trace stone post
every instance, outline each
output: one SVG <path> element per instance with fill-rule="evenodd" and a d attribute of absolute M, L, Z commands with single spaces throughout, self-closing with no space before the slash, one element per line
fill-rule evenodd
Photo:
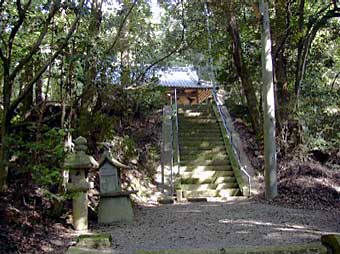
<path fill-rule="evenodd" d="M 68 155 L 64 163 L 64 167 L 69 170 L 69 180 L 67 184 L 67 191 L 73 194 L 72 206 L 73 224 L 74 228 L 79 231 L 83 231 L 88 229 L 88 199 L 87 192 L 89 189 L 89 184 L 86 179 L 87 171 L 91 168 L 95 166 L 94 159 L 91 160 L 91 156 L 90 156 L 85 153 L 87 149 L 87 142 L 86 138 L 82 137 L 78 137 L 75 141 L 75 152 Z"/>

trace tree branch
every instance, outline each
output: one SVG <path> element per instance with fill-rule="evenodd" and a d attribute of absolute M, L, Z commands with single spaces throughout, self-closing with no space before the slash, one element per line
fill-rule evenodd
<path fill-rule="evenodd" d="M 18 64 L 14 69 L 9 78 L 13 81 L 19 71 L 21 71 L 24 66 L 31 60 L 34 54 L 38 51 L 41 44 L 48 31 L 48 28 L 50 24 L 52 19 L 58 10 L 59 8 L 60 0 L 55 0 L 53 3 L 48 16 L 44 23 L 44 25 L 39 37 L 35 43 L 29 48 L 31 48 L 29 52 L 24 58 L 20 60 Z"/>
<path fill-rule="evenodd" d="M 138 82 L 144 79 L 147 72 L 155 66 L 171 56 L 181 50 L 181 48 L 185 39 L 185 29 L 186 27 L 184 17 L 184 11 L 183 0 L 180 1 L 182 7 L 181 14 L 182 27 L 180 40 L 178 44 L 178 45 L 167 54 L 162 57 L 158 59 L 142 71 L 132 83 Z"/>
<path fill-rule="evenodd" d="M 113 42 L 107 50 L 106 50 L 104 55 L 106 55 L 112 50 L 113 50 L 117 43 L 121 33 L 123 29 L 128 18 L 132 12 L 132 11 L 136 5 L 138 1 L 139 0 L 134 0 L 134 1 L 130 7 L 127 13 L 124 17 L 120 25 L 116 35 L 113 41 Z"/>
<path fill-rule="evenodd" d="M 0 11 L 1 11 L 2 8 L 5 0 L 0 0 Z M 0 13 L 1 13 L 2 12 L 0 12 Z"/>
<path fill-rule="evenodd" d="M 274 53 L 274 58 L 272 58 L 276 61 L 277 57 L 278 59 L 279 54 L 283 49 L 284 51 L 284 47 L 291 32 L 290 19 L 291 15 L 290 8 L 291 4 L 290 1 L 287 1 L 286 8 L 286 24 L 285 35 L 280 44 L 275 50 Z"/>
<path fill-rule="evenodd" d="M 3 53 L 2 49 L 0 47 L 0 59 L 4 62 L 2 63 L 7 64 L 7 59 Z"/>
<path fill-rule="evenodd" d="M 15 110 L 18 106 L 20 104 L 30 91 L 35 83 L 36 83 L 49 66 L 61 53 L 67 45 L 69 41 L 74 33 L 77 27 L 77 25 L 80 19 L 80 11 L 72 24 L 64 41 L 58 48 L 57 50 L 50 58 L 40 69 L 37 73 L 32 79 L 25 87 L 23 91 L 18 97 L 18 98 L 14 100 L 9 109 L 9 112 L 10 116 L 13 116 Z M 80 8 L 83 8 L 84 2 L 86 0 L 82 0 L 80 4 Z"/>
<path fill-rule="evenodd" d="M 18 11 L 19 17 L 18 21 L 16 23 L 10 33 L 8 41 L 8 48 L 7 57 L 10 61 L 13 43 L 16 35 L 23 23 L 25 19 L 26 13 L 30 5 L 32 0 L 29 0 L 23 9 L 20 0 L 17 0 L 16 3 L 16 7 Z"/>
<path fill-rule="evenodd" d="M 338 79 L 339 76 L 340 78 L 340 72 L 338 72 L 335 76 L 335 77 L 332 82 L 331 87 L 333 91 L 337 78 Z"/>
<path fill-rule="evenodd" d="M 299 59 L 300 63 L 297 67 L 298 74 L 297 78 L 295 82 L 296 86 L 295 88 L 297 97 L 299 95 L 298 92 L 301 86 L 304 76 L 306 68 L 308 54 L 311 47 L 313 41 L 318 31 L 327 24 L 328 20 L 335 17 L 340 17 L 340 11 L 333 9 L 331 10 L 330 10 L 316 22 L 312 26 L 312 27 L 306 35 L 303 41 L 301 55 L 300 54 L 301 59 Z"/>

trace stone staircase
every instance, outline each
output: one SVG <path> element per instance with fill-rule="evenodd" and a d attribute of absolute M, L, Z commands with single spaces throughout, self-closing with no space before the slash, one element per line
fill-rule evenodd
<path fill-rule="evenodd" d="M 180 163 L 180 181 L 182 193 L 184 198 L 198 198 L 221 197 L 235 196 L 242 195 L 230 164 L 218 121 L 214 113 L 211 105 L 204 104 L 198 105 L 181 105 L 178 109 L 179 135 Z"/>

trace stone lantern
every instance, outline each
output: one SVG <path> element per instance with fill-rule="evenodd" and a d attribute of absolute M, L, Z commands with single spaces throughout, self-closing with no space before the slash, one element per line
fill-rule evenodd
<path fill-rule="evenodd" d="M 64 163 L 64 168 L 69 169 L 69 179 L 67 184 L 67 188 L 68 192 L 73 194 L 72 206 L 73 224 L 74 228 L 79 231 L 83 231 L 88 229 L 88 199 L 87 192 L 90 188 L 89 184 L 86 179 L 88 171 L 91 168 L 98 166 L 94 159 L 90 156 L 86 154 L 87 146 L 87 142 L 86 138 L 79 136 L 75 141 L 75 152 L 68 155 Z"/>
<path fill-rule="evenodd" d="M 130 194 L 138 192 L 136 191 L 121 191 L 120 169 L 129 169 L 129 167 L 119 162 L 113 158 L 111 158 L 108 152 L 104 152 L 104 153 L 99 163 L 100 189 L 100 199 L 98 211 L 98 222 L 101 223 L 108 224 L 116 222 L 128 222 L 133 220 L 133 211 L 131 202 L 130 198 Z"/>

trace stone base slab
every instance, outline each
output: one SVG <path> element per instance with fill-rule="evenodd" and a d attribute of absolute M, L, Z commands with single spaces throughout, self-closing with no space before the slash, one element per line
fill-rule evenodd
<path fill-rule="evenodd" d="M 133 220 L 133 210 L 130 198 L 126 196 L 122 196 L 124 197 L 102 197 L 100 200 L 98 212 L 98 223 L 103 224 L 109 224 L 119 222 L 132 222 Z"/>
<path fill-rule="evenodd" d="M 117 253 L 111 250 L 100 250 L 90 249 L 78 247 L 71 247 L 67 250 L 66 254 L 113 254 Z"/>

